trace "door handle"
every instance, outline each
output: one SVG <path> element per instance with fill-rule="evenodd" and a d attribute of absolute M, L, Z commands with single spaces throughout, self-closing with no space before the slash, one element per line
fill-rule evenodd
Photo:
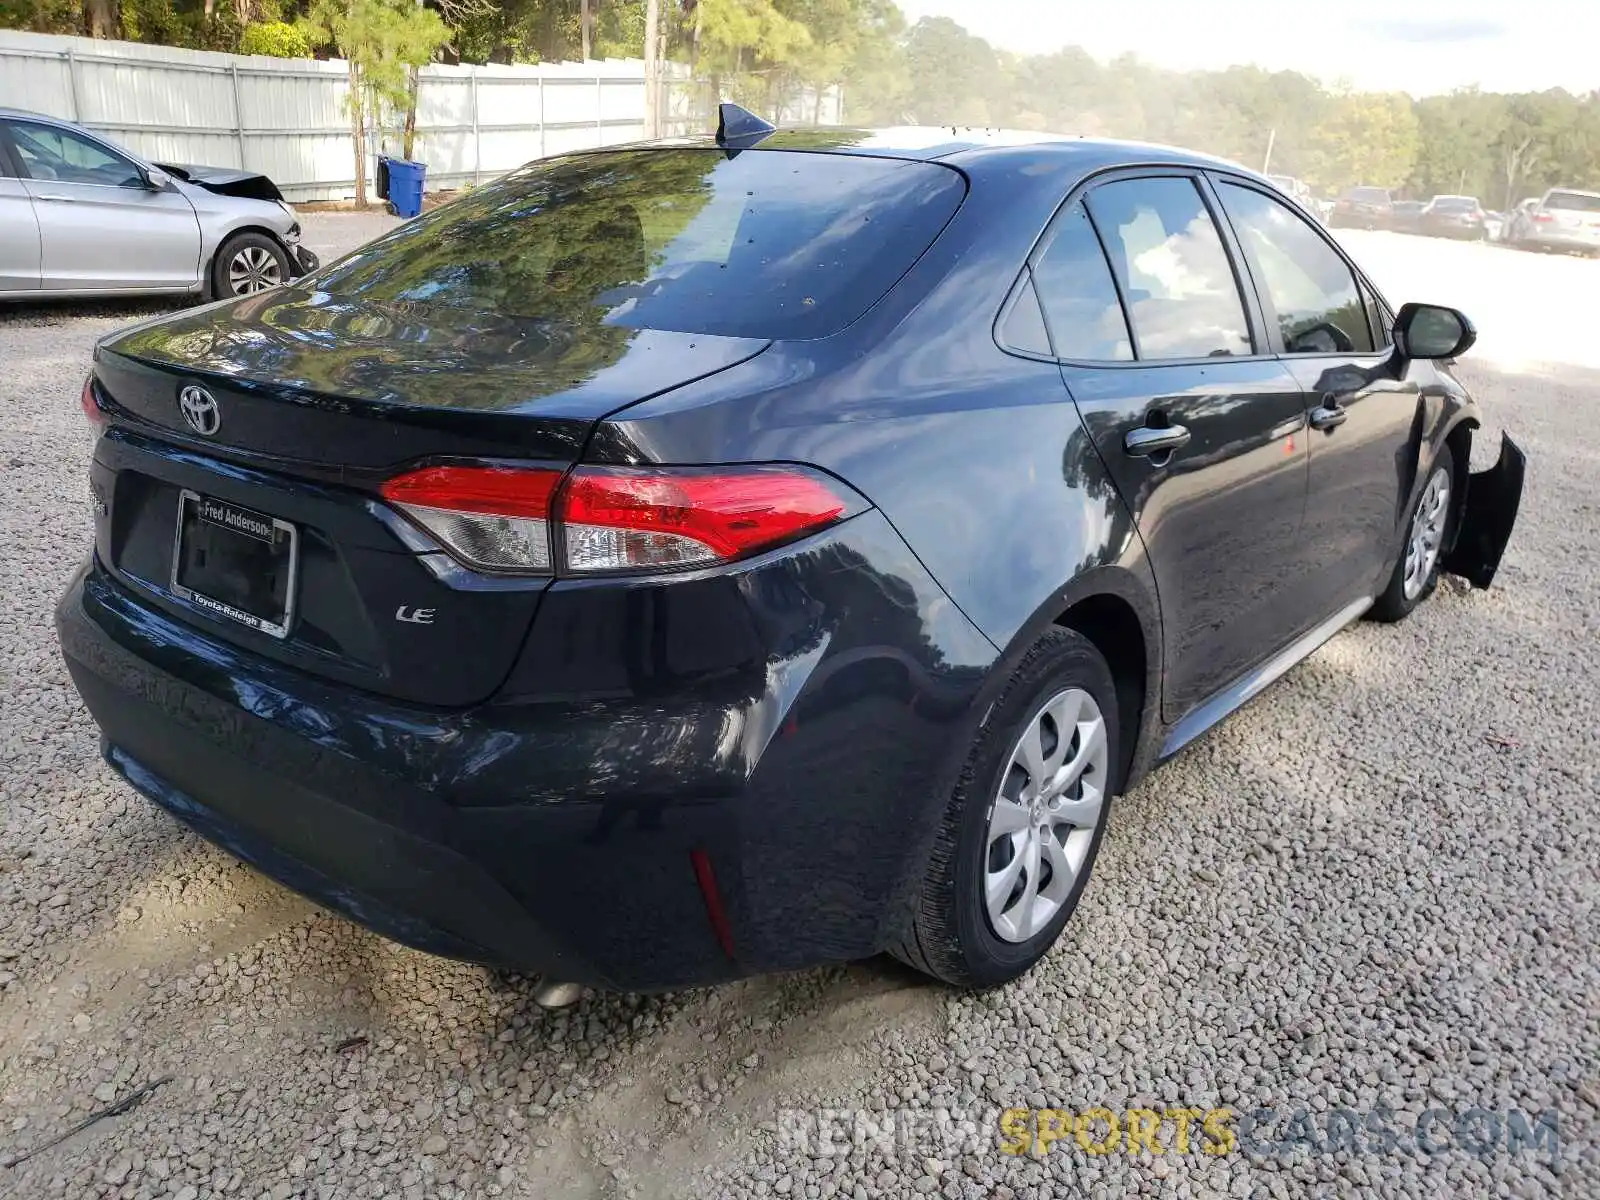
<path fill-rule="evenodd" d="M 1187 444 L 1192 436 L 1185 426 L 1176 424 L 1162 427 L 1142 426 L 1126 433 L 1124 444 L 1125 452 L 1131 456 L 1144 457 L 1154 456 L 1170 452 Z"/>
<path fill-rule="evenodd" d="M 1315 429 L 1328 432 L 1343 424 L 1349 417 L 1348 411 L 1341 406 L 1337 397 L 1330 395 L 1323 398 L 1323 403 L 1311 411 L 1309 418 L 1311 426 Z"/>

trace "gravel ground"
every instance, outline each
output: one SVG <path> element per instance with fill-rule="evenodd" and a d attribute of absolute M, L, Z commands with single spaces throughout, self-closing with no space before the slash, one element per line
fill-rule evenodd
<path fill-rule="evenodd" d="M 535 1007 L 528 983 L 405 950 L 317 910 L 199 841 L 111 776 L 57 656 L 48 612 L 87 544 L 86 437 L 75 397 L 95 338 L 159 305 L 35 307 L 0 314 L 0 529 L 0 1032 L 0 1165 L 152 1080 L 171 1078 L 141 1104 L 0 1172 L 0 1195 L 81 1197 L 882 1196 L 1600 1195 L 1600 983 L 1595 944 L 1600 688 L 1589 649 L 1600 643 L 1600 452 L 1574 434 L 1573 414 L 1600 402 L 1593 337 L 1578 337 L 1600 291 L 1600 264 L 1374 234 L 1349 240 L 1395 296 L 1450 300 L 1484 315 L 1484 352 L 1460 370 L 1496 422 L 1513 429 L 1532 460 L 1522 518 L 1497 588 L 1484 594 L 1447 586 L 1403 627 L 1356 626 L 1118 805 L 1095 879 L 1057 951 L 1027 980 L 986 996 L 953 996 L 881 961 L 654 998 L 597 994 L 559 1015 Z M 1400 1148 L 1220 1154 L 1176 1153 L 1171 1121 L 1159 1137 L 1167 1152 L 1088 1154 L 1070 1137 L 1045 1156 L 1000 1154 L 994 1136 L 999 1108 L 1180 1108 L 1305 1111 L 1321 1136 L 1336 1109 L 1391 1112 Z M 1454 1117 L 1470 1107 L 1555 1113 L 1562 1149 L 1472 1152 Z M 319 253 L 350 249 L 390 220 L 312 213 L 304 223 Z M 1418 1152 L 1413 1128 L 1428 1109 L 1446 1110 L 1429 1154 Z"/>

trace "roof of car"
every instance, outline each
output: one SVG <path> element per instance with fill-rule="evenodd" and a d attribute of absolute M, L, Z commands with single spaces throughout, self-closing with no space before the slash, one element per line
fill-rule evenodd
<path fill-rule="evenodd" d="M 925 161 L 948 161 L 964 169 L 981 171 L 985 158 L 998 155 L 1012 161 L 1017 150 L 1029 150 L 1055 160 L 1076 159 L 1087 171 L 1122 164 L 1199 166 L 1259 177 L 1256 173 L 1224 159 L 1171 146 L 1058 133 L 965 126 L 900 126 L 871 129 L 826 126 L 776 130 L 751 148 L 762 150 L 796 150 L 869 155 Z M 664 139 L 614 149 L 681 146 L 717 147 L 714 137 L 707 135 Z M 0 116 L 35 118 L 71 127 L 75 123 L 38 113 L 0 107 Z"/>
<path fill-rule="evenodd" d="M 8 117 L 25 118 L 66 125 L 74 123 L 61 118 L 38 112 L 0 106 L 0 117 Z"/>
<path fill-rule="evenodd" d="M 944 125 L 873 128 L 826 127 L 781 128 L 751 145 L 750 149 L 822 152 L 948 162 L 968 170 L 980 170 L 986 158 L 1013 160 L 1018 151 L 1030 151 L 1054 160 L 1076 159 L 1089 170 L 1118 164 L 1193 165 L 1259 177 L 1256 173 L 1227 160 L 1171 146 L 1059 133 Z M 711 136 L 689 136 L 636 144 L 659 147 L 717 147 Z"/>

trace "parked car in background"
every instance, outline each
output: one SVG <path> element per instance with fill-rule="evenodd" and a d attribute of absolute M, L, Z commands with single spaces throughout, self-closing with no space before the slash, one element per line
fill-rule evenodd
<path fill-rule="evenodd" d="M 1426 206 L 1424 202 L 1411 200 L 1394 201 L 1391 208 L 1389 227 L 1395 231 L 1409 233 L 1421 233 L 1422 216 Z"/>
<path fill-rule="evenodd" d="M 286 282 L 318 266 L 316 256 L 299 244 L 300 226 L 295 213 L 268 177 L 235 169 L 149 163 L 98 135 L 65 121 L 19 110 L 0 109 L 0 300 L 145 293 L 195 294 L 208 299 L 250 294 Z"/>
<path fill-rule="evenodd" d="M 1567 188 L 1554 188 L 1537 200 L 1523 202 L 1511 217 L 1502 239 L 1512 245 L 1526 249 L 1570 251 L 1600 257 L 1600 193 Z"/>
<path fill-rule="evenodd" d="M 1475 240 L 1483 240 L 1487 234 L 1487 217 L 1477 197 L 1450 195 L 1442 195 L 1433 197 L 1422 210 L 1420 217 L 1421 232 L 1430 236 Z"/>
<path fill-rule="evenodd" d="M 1302 206 L 1305 210 L 1321 219 L 1321 209 L 1309 186 L 1295 177 L 1284 175 L 1269 175 L 1266 179 Z"/>
<path fill-rule="evenodd" d="M 1331 226 L 1373 229 L 1391 228 L 1393 223 L 1393 202 L 1390 192 L 1382 187 L 1358 186 L 1346 190 L 1336 201 L 1329 222 Z"/>
<path fill-rule="evenodd" d="M 1363 613 L 1395 622 L 1426 601 L 1443 571 L 1489 586 L 1517 513 L 1524 458 L 1508 439 L 1493 469 L 1468 475 L 1479 410 L 1449 366 L 1476 338 L 1468 319 L 1444 306 L 1390 304 L 1333 240 L 1257 174 L 1192 152 L 1110 141 L 932 130 L 780 132 L 729 105 L 720 136 L 581 153 L 535 162 L 396 229 L 300 285 L 147 322 L 101 341 L 82 401 L 98 434 L 90 474 L 97 538 L 56 611 L 61 648 L 112 766 L 153 801 L 273 877 L 397 939 L 437 952 L 624 990 L 671 988 L 888 952 L 950 984 L 987 987 L 1021 975 L 1051 948 L 1084 891 L 1117 794 L 1200 736 Z"/>

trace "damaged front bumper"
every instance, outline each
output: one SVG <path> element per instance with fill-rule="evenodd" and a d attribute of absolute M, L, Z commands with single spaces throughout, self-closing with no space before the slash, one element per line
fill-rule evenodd
<path fill-rule="evenodd" d="M 290 274 L 294 277 L 299 277 L 316 270 L 320 265 L 319 257 L 302 245 L 296 244 L 289 247 L 292 265 Z"/>
<path fill-rule="evenodd" d="M 1498 462 L 1490 470 L 1469 475 L 1455 542 L 1442 565 L 1446 572 L 1460 576 L 1477 588 L 1488 588 L 1493 581 L 1518 515 L 1524 480 L 1526 454 L 1507 436 L 1503 434 Z"/>

